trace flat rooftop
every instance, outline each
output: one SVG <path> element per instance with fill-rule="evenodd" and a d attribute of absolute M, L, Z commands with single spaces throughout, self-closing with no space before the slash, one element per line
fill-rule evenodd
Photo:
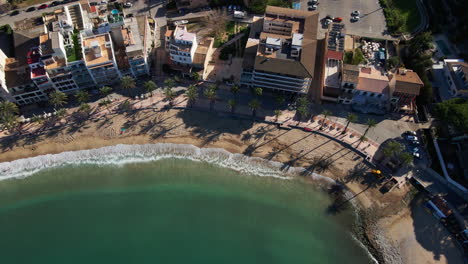
<path fill-rule="evenodd" d="M 106 43 L 111 43 L 110 35 L 108 33 L 84 38 L 83 39 L 82 44 L 84 55 L 85 62 L 88 66 L 92 65 L 101 64 L 109 61 L 113 61 L 113 52 L 111 46 L 106 47 Z"/>

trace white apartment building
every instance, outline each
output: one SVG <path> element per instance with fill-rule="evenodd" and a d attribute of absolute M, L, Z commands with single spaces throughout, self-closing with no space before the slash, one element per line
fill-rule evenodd
<path fill-rule="evenodd" d="M 121 74 L 117 66 L 111 37 L 109 33 L 104 33 L 104 34 L 88 36 L 81 35 L 82 44 L 83 59 L 95 83 L 99 86 L 107 85 L 118 82 L 121 78 Z"/>
<path fill-rule="evenodd" d="M 176 27 L 172 34 L 172 38 L 170 41 L 168 46 L 170 54 L 170 59 L 173 64 L 185 66 L 190 66 L 193 62 L 194 58 L 198 45 L 197 41 L 196 34 L 188 32 L 185 25 L 181 25 Z"/>

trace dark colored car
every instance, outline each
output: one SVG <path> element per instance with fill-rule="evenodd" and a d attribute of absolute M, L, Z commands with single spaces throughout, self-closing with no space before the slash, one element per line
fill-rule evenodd
<path fill-rule="evenodd" d="M 47 4 L 43 4 L 38 7 L 39 10 L 48 8 L 48 5 Z"/>
<path fill-rule="evenodd" d="M 10 15 L 11 16 L 15 16 L 19 14 L 21 12 L 19 10 L 15 10 L 11 12 Z"/>
<path fill-rule="evenodd" d="M 128 18 L 134 17 L 135 16 L 131 13 L 130 13 L 125 16 Z"/>
<path fill-rule="evenodd" d="M 333 22 L 342 22 L 343 19 L 341 17 L 337 17 L 333 19 Z"/>
<path fill-rule="evenodd" d="M 58 1 L 54 1 L 49 5 L 52 6 L 57 6 L 62 4 L 62 2 Z"/>
<path fill-rule="evenodd" d="M 25 11 L 27 12 L 31 12 L 36 10 L 36 7 L 30 7 Z"/>
<path fill-rule="evenodd" d="M 90 4 L 89 2 L 90 6 L 96 6 L 100 4 L 97 2 L 90 2 Z"/>

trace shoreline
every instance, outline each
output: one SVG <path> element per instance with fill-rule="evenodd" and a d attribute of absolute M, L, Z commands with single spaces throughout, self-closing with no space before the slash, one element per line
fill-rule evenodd
<path fill-rule="evenodd" d="M 350 192 L 355 195 L 356 204 L 360 211 L 368 211 L 374 208 L 386 208 L 400 202 L 407 190 L 398 190 L 388 194 L 384 197 L 374 188 L 369 189 L 357 179 L 346 180 L 350 172 L 359 167 L 365 171 L 369 171 L 362 157 L 351 150 L 326 137 L 296 129 L 288 130 L 279 130 L 277 126 L 253 120 L 236 119 L 229 116 L 214 113 L 172 109 L 167 111 L 140 110 L 129 114 L 117 114 L 102 120 L 89 120 L 79 123 L 70 122 L 56 126 L 55 122 L 49 129 L 31 128 L 31 134 L 4 136 L 0 138 L 0 144 L 3 148 L 0 153 L 0 162 L 4 162 L 42 155 L 99 148 L 121 144 L 136 144 L 140 145 L 162 143 L 185 144 L 193 145 L 199 148 L 220 148 L 232 153 L 236 153 L 282 163 L 287 167 L 302 167 L 321 175 L 343 183 Z M 381 252 L 381 246 L 392 247 L 394 243 L 388 243 L 388 235 L 384 237 L 386 241 L 377 241 L 379 238 L 373 234 L 372 226 L 385 227 L 379 223 L 372 223 L 363 218 L 364 236 L 367 236 L 369 244 L 362 240 L 379 261 L 386 259 Z M 323 160 L 333 161 L 322 170 L 318 164 Z M 397 263 L 386 261 L 382 263 Z"/>

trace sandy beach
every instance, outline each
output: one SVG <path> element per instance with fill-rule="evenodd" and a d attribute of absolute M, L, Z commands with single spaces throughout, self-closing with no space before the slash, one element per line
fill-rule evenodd
<path fill-rule="evenodd" d="M 375 227 L 366 230 L 376 251 L 391 255 L 384 263 L 458 263 L 454 257 L 450 257 L 451 261 L 444 257 L 445 252 L 439 252 L 437 258 L 431 250 L 412 238 L 417 230 L 413 224 L 413 217 L 410 213 L 395 215 L 407 206 L 404 202 L 408 191 L 407 186 L 384 195 L 375 187 L 370 187 L 364 178 L 350 176 L 358 170 L 362 172 L 369 171 L 361 156 L 331 139 L 312 133 L 296 129 L 288 130 L 278 129 L 276 125 L 258 122 L 246 119 L 237 119 L 222 113 L 212 113 L 193 110 L 179 110 L 157 111 L 151 110 L 138 110 L 130 114 L 114 114 L 99 118 L 80 122 L 71 118 L 54 123 L 28 124 L 21 134 L 1 135 L 0 140 L 0 162 L 10 161 L 40 155 L 95 148 L 119 144 L 171 143 L 190 144 L 200 147 L 222 148 L 232 152 L 281 162 L 293 167 L 304 167 L 323 175 L 342 182 L 355 194 L 363 211 L 368 212 L 372 219 L 379 219 L 379 226 L 385 230 L 383 237 L 371 234 Z M 321 160 L 330 160 L 330 165 L 325 168 L 318 168 L 317 163 Z M 455 254 L 451 248 L 449 254 Z"/>

